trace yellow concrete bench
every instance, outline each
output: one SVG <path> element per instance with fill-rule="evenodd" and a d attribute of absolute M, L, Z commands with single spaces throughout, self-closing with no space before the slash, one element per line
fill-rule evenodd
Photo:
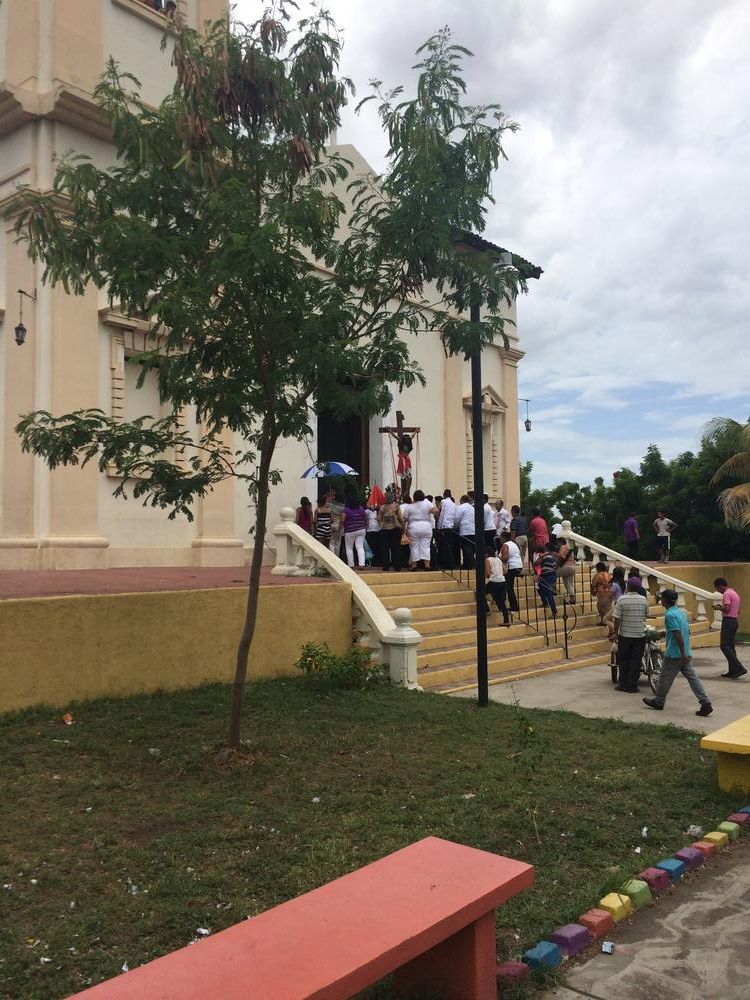
<path fill-rule="evenodd" d="M 703 749 L 713 750 L 717 753 L 718 786 L 724 791 L 740 791 L 750 794 L 750 714 L 716 731 L 703 737 L 700 744 Z"/>

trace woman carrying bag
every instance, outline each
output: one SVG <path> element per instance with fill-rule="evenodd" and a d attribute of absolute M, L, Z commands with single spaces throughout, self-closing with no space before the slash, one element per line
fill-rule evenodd
<path fill-rule="evenodd" d="M 386 490 L 386 501 L 380 508 L 378 512 L 378 522 L 380 526 L 380 535 L 382 543 L 383 571 L 393 570 L 398 572 L 401 568 L 401 537 L 404 530 L 404 522 L 399 505 L 395 500 L 392 490 Z"/>
<path fill-rule="evenodd" d="M 561 539 L 561 543 L 557 551 L 557 558 L 558 562 L 556 572 L 557 578 L 562 579 L 570 604 L 576 604 L 575 573 L 576 569 L 573 549 L 571 547 L 565 539 Z"/>

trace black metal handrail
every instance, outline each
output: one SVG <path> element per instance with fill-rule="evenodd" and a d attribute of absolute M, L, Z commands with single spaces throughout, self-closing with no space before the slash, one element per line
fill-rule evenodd
<path fill-rule="evenodd" d="M 556 587 L 557 602 L 562 605 L 562 614 L 553 617 L 544 610 L 538 590 L 538 579 L 534 571 L 525 570 L 515 581 L 515 591 L 520 609 L 510 615 L 517 614 L 520 622 L 545 637 L 545 646 L 560 645 L 564 651 L 565 659 L 569 658 L 569 644 L 578 621 L 577 607 L 570 600 L 567 593 L 559 594 Z M 442 566 L 442 571 L 468 590 L 475 593 L 474 580 L 476 553 L 475 536 L 461 536 L 454 528 L 442 529 L 444 542 L 446 534 L 458 541 L 458 565 L 454 567 Z M 578 586 L 578 570 L 576 574 L 576 593 L 584 611 L 586 597 L 588 596 L 589 607 L 593 607 L 593 600 L 590 594 L 590 582 L 584 587 L 585 565 L 579 564 L 581 586 Z M 465 551 L 470 552 L 472 565 L 466 566 Z"/>

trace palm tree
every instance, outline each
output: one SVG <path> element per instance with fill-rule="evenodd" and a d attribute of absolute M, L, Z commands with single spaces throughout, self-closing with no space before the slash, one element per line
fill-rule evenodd
<path fill-rule="evenodd" d="M 719 466 L 710 483 L 716 484 L 727 478 L 742 479 L 746 481 L 722 490 L 717 499 L 722 510 L 727 524 L 750 529 L 750 422 L 743 424 L 730 418 L 716 418 L 709 423 L 708 434 L 715 439 L 733 439 L 738 450 Z"/>

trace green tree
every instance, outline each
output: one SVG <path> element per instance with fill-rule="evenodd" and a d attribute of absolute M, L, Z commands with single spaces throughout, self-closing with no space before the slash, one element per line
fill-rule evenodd
<path fill-rule="evenodd" d="M 750 559 L 750 534 L 742 529 L 750 520 L 744 497 L 750 498 L 750 486 L 742 484 L 721 491 L 721 484 L 731 477 L 750 478 L 750 424 L 719 418 L 709 423 L 702 437 L 699 452 L 684 452 L 668 462 L 664 460 L 657 445 L 650 444 L 637 472 L 623 467 L 614 474 L 610 486 L 600 477 L 596 477 L 593 489 L 566 482 L 547 491 L 550 502 L 561 513 L 568 513 L 576 531 L 617 551 L 623 550 L 622 524 L 631 513 L 639 519 L 641 534 L 641 556 L 649 560 L 656 557 L 655 535 L 652 526 L 657 510 L 662 509 L 679 525 L 673 539 L 672 556 L 679 560 L 733 561 Z M 527 495 L 541 496 L 544 491 L 533 491 L 530 480 L 531 467 L 527 462 L 528 476 Z M 718 517 L 717 505 L 727 505 L 733 516 Z"/>
<path fill-rule="evenodd" d="M 712 484 L 719 484 L 728 479 L 742 478 L 744 482 L 723 489 L 717 500 L 725 516 L 727 524 L 745 529 L 750 528 L 750 422 L 744 425 L 727 418 L 717 418 L 711 423 L 708 434 L 716 441 L 730 442 L 730 446 L 737 449 L 716 471 L 712 479 Z"/>
<path fill-rule="evenodd" d="M 102 470 L 112 465 L 124 479 L 115 492 L 190 518 L 192 502 L 229 475 L 244 480 L 256 512 L 244 627 L 237 646 L 229 732 L 229 746 L 238 747 L 249 650 L 255 627 L 269 485 L 280 478 L 272 462 L 278 439 L 307 436 L 310 407 L 323 403 L 338 414 L 386 412 L 391 398 L 388 385 L 401 389 L 424 379 L 411 360 L 404 334 L 438 330 L 448 352 L 468 353 L 474 345 L 503 335 L 502 305 L 526 285 L 518 270 L 496 270 L 489 256 L 455 254 L 455 239 L 466 230 L 483 231 L 492 173 L 503 157 L 503 134 L 516 127 L 498 108 L 463 105 L 462 50 L 444 29 L 422 47 L 416 98 L 405 100 L 400 89 L 373 92 L 389 142 L 388 169 L 383 177 L 350 181 L 351 209 L 339 197 L 348 164 L 325 149 L 351 85 L 338 74 L 340 39 L 331 18 L 322 11 L 291 25 L 290 2 L 279 1 L 252 25 L 231 31 L 227 21 L 216 22 L 203 35 L 175 20 L 174 47 L 176 82 L 172 94 L 156 110 L 142 101 L 137 81 L 111 62 L 95 94 L 113 132 L 117 161 L 105 171 L 79 155 L 59 163 L 51 195 L 24 188 L 13 206 L 17 234 L 45 267 L 44 280 L 79 295 L 91 281 L 124 313 L 146 319 L 165 346 L 142 355 L 143 374 L 154 368 L 169 416 L 118 423 L 97 408 L 56 416 L 41 411 L 24 416 L 17 427 L 24 449 L 45 458 L 51 468 L 95 461 Z M 457 315 L 468 305 L 469 287 L 481 298 L 483 321 L 475 325 Z M 177 417 L 185 407 L 194 410 L 199 430 L 193 435 L 182 430 Z M 432 310 L 421 308 L 428 293 Z"/>

